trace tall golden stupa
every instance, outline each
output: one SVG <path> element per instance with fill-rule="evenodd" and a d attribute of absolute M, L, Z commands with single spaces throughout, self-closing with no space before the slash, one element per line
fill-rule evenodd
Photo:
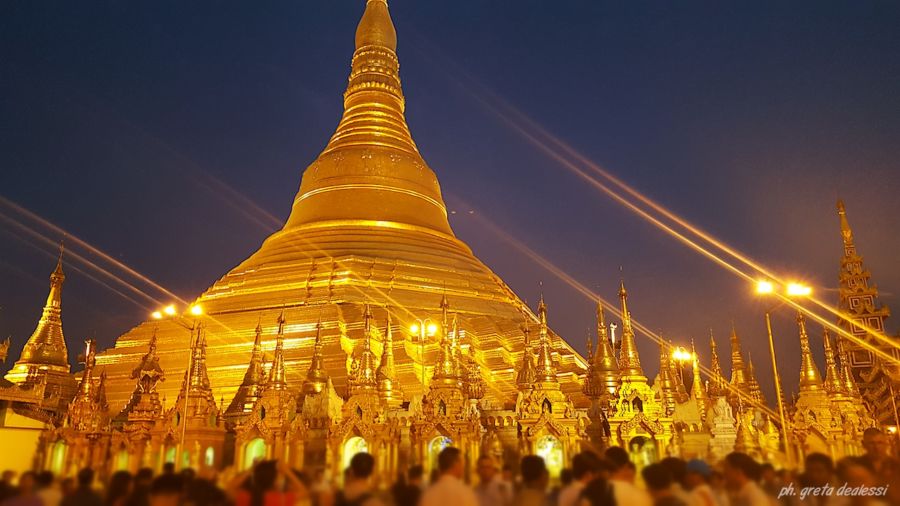
<path fill-rule="evenodd" d="M 470 349 L 487 387 L 485 401 L 501 409 L 514 407 L 517 393 L 516 370 L 526 352 L 523 324 L 539 325 L 536 314 L 452 232 L 435 172 L 426 163 L 411 136 L 404 114 L 405 103 L 398 71 L 397 37 L 385 0 L 369 0 L 357 30 L 342 119 L 325 149 L 305 171 L 285 227 L 267 238 L 258 250 L 230 271 L 193 302 L 203 307 L 203 316 L 186 315 L 142 323 L 118 338 L 114 348 L 97 355 L 96 362 L 108 374 L 107 395 L 113 413 L 125 406 L 136 387 L 131 372 L 145 354 L 155 332 L 160 365 L 170 378 L 178 378 L 189 364 L 191 331 L 185 328 L 201 323 L 208 347 L 207 364 L 214 397 L 229 403 L 243 381 L 253 352 L 257 326 L 261 324 L 261 344 L 264 360 L 271 361 L 280 314 L 284 317 L 283 359 L 288 384 L 300 386 L 310 367 L 320 321 L 322 365 L 340 395 L 347 395 L 348 369 L 364 348 L 366 304 L 379 326 L 369 346 L 376 356 L 382 356 L 385 337 L 381 325 L 391 317 L 397 388 L 406 402 L 423 393 L 439 362 L 440 336 L 427 330 L 441 324 L 441 301 L 445 296 L 459 328 L 460 344 Z M 561 337 L 549 332 L 552 354 L 562 391 L 579 406 L 587 406 L 579 379 L 587 364 Z M 160 395 L 171 403 L 178 395 L 180 384 L 172 381 L 159 384 Z M 414 333 L 409 330 L 417 324 L 426 331 Z"/>

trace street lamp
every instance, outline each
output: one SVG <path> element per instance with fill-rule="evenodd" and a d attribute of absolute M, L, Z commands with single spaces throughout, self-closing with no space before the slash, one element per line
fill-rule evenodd
<path fill-rule="evenodd" d="M 790 437 L 789 421 L 785 415 L 785 411 L 782 386 L 778 372 L 770 314 L 779 304 L 765 311 L 765 318 L 775 386 L 782 432 L 784 440 L 786 463 L 789 468 L 793 465 L 793 454 Z M 791 297 L 809 296 L 812 292 L 811 287 L 794 282 L 788 284 L 785 289 L 786 296 Z M 776 288 L 773 282 L 766 280 L 759 280 L 756 286 L 756 292 L 760 295 L 771 295 L 776 293 Z"/>
<path fill-rule="evenodd" d="M 433 337 L 436 333 L 439 326 L 428 318 L 423 319 L 415 319 L 409 329 L 412 335 L 418 336 L 419 340 L 420 353 L 421 377 L 423 388 L 426 386 L 426 372 L 424 358 L 424 352 L 425 342 L 427 337 Z"/>
<path fill-rule="evenodd" d="M 178 316 L 176 308 L 174 304 L 170 304 L 161 310 L 154 311 L 151 315 L 153 319 L 160 320 L 166 316 L 175 317 L 171 321 L 190 331 L 190 337 L 186 377 L 186 388 L 190 388 L 194 340 L 194 332 L 196 329 L 198 340 L 201 331 L 202 325 L 197 318 L 203 314 L 203 309 L 201 305 L 195 304 L 189 307 L 187 312 L 194 317 L 190 324 L 187 323 L 187 319 L 183 316 Z M 182 428 L 181 438 L 176 447 L 176 463 L 180 461 L 183 468 L 184 458 L 182 454 L 184 442 L 186 435 L 187 420 L 184 413 L 181 413 L 179 422 Z M 187 409 L 187 397 L 185 397 L 185 412 Z"/>

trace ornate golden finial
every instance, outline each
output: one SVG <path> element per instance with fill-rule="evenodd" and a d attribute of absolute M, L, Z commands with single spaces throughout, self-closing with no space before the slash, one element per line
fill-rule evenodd
<path fill-rule="evenodd" d="M 587 368 L 584 382 L 582 386 L 582 390 L 585 395 L 590 398 L 596 398 L 602 396 L 605 392 L 602 383 L 595 376 L 593 345 L 593 341 L 590 332 L 588 332 L 586 337 L 587 355 Z"/>
<path fill-rule="evenodd" d="M 620 376 L 634 376 L 643 377 L 644 375 L 641 365 L 635 342 L 635 336 L 632 324 L 631 317 L 627 304 L 627 293 L 623 279 L 620 283 L 619 295 L 621 300 L 622 322 L 623 327 L 621 341 L 621 349 L 619 359 Z"/>
<path fill-rule="evenodd" d="M 276 338 L 276 345 L 272 359 L 272 365 L 270 369 L 266 389 L 283 390 L 287 389 L 286 374 L 284 362 L 283 352 L 284 330 L 286 321 L 283 309 L 277 320 L 278 328 Z"/>
<path fill-rule="evenodd" d="M 826 365 L 826 376 L 824 384 L 825 391 L 830 394 L 839 396 L 848 394 L 846 387 L 838 370 L 834 352 L 831 343 L 831 339 L 827 328 L 823 328 L 823 340 Z"/>
<path fill-rule="evenodd" d="M 368 0 L 365 12 L 358 26 L 355 41 L 357 50 L 370 46 L 376 46 L 394 51 L 396 51 L 397 41 L 396 32 L 389 14 L 387 0 Z"/>
<path fill-rule="evenodd" d="M 691 393 L 691 397 L 696 400 L 701 401 L 707 400 L 708 398 L 701 375 L 701 371 L 699 363 L 699 357 L 696 351 L 694 340 L 692 337 L 691 342 L 692 376 L 693 374 Z M 702 408 L 701 415 L 705 415 L 705 409 Z"/>
<path fill-rule="evenodd" d="M 547 382 L 557 382 L 556 369 L 553 363 L 552 350 L 552 343 L 549 334 L 547 322 L 547 309 L 542 296 L 541 296 L 538 309 L 540 321 L 539 337 L 537 359 L 537 377 L 538 381 Z"/>
<path fill-rule="evenodd" d="M 662 340 L 660 343 L 660 362 L 658 379 L 659 383 L 658 387 L 660 398 L 664 407 L 666 416 L 670 416 L 674 412 L 676 404 L 676 388 L 672 377 L 670 360 L 672 344 Z"/>
<path fill-rule="evenodd" d="M 799 329 L 801 350 L 800 390 L 802 392 L 822 389 L 823 385 L 821 375 L 811 353 L 808 335 L 805 324 L 805 318 L 802 313 L 798 312 L 797 320 Z"/>
<path fill-rule="evenodd" d="M 442 323 L 445 332 L 449 327 L 449 309 L 450 305 L 445 293 L 442 297 L 440 304 L 442 319 Z"/>
<path fill-rule="evenodd" d="M 846 251 L 851 252 L 855 250 L 855 248 L 852 230 L 846 215 L 846 210 L 843 201 L 839 199 L 837 202 L 837 210 L 839 215 L 842 238 L 844 245 Z"/>
<path fill-rule="evenodd" d="M 533 358 L 532 349 L 530 341 L 530 330 L 527 316 L 522 328 L 524 339 L 524 346 L 522 364 L 517 374 L 517 385 L 520 390 L 530 389 L 536 380 L 536 375 Z"/>
<path fill-rule="evenodd" d="M 385 402 L 399 404 L 402 399 L 402 395 L 398 384 L 395 384 L 395 372 L 393 348 L 392 323 L 389 311 L 387 317 L 382 356 L 376 372 L 379 393 Z"/>
<path fill-rule="evenodd" d="M 712 376 L 710 380 L 708 391 L 710 397 L 718 397 L 726 395 L 726 389 L 724 375 L 721 367 L 717 350 L 717 345 L 711 328 L 710 331 L 711 364 Z"/>
<path fill-rule="evenodd" d="M 377 358 L 371 349 L 372 329 L 371 321 L 373 317 L 369 305 L 366 303 L 364 311 L 364 332 L 363 347 L 362 351 L 354 361 L 351 367 L 351 372 L 349 380 L 349 392 L 351 395 L 377 390 L 377 379 L 376 375 L 377 365 Z"/>
<path fill-rule="evenodd" d="M 95 363 L 94 341 L 90 339 L 84 340 L 85 348 L 83 356 L 84 369 L 76 392 L 75 401 L 89 402 L 93 400 L 93 370 Z"/>
<path fill-rule="evenodd" d="M 321 317 L 316 324 L 316 330 L 313 354 L 306 378 L 302 386 L 301 391 L 304 395 L 311 395 L 322 392 L 327 385 L 328 376 L 324 368 L 323 346 L 321 332 L 322 328 Z"/>

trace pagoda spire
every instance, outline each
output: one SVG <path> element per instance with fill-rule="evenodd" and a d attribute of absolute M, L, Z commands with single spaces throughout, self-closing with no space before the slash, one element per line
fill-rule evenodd
<path fill-rule="evenodd" d="M 840 361 L 841 377 L 845 390 L 851 398 L 857 399 L 861 399 L 861 393 L 859 387 L 856 382 L 850 367 L 848 354 L 844 344 L 845 340 L 839 336 L 837 344 L 838 352 L 838 357 Z"/>
<path fill-rule="evenodd" d="M 877 287 L 871 279 L 871 272 L 865 267 L 863 258 L 857 250 L 843 201 L 838 200 L 837 207 L 840 223 L 843 251 L 840 263 L 839 280 L 838 325 L 855 339 L 841 338 L 840 340 L 848 356 L 870 355 L 870 351 L 864 349 L 858 342 L 867 342 L 889 354 L 894 352 L 890 343 L 886 343 L 882 338 L 885 331 L 885 322 L 891 313 L 889 308 L 881 303 Z M 846 364 L 852 378 L 858 378 L 862 380 L 857 386 L 854 382 L 854 389 L 859 390 L 867 403 L 875 407 L 877 421 L 884 425 L 894 424 L 896 419 L 892 403 L 885 401 L 884 389 L 892 389 L 896 392 L 900 392 L 900 381 L 886 373 L 886 365 L 879 359 Z M 862 326 L 853 322 L 862 322 Z M 845 367 L 843 361 L 841 367 Z"/>
<path fill-rule="evenodd" d="M 283 309 L 277 320 L 278 328 L 276 338 L 276 346 L 273 354 L 271 367 L 266 385 L 266 389 L 281 390 L 287 390 L 286 373 L 283 354 L 285 318 Z"/>
<path fill-rule="evenodd" d="M 593 341 L 589 332 L 586 339 L 587 353 L 587 368 L 584 382 L 582 386 L 582 390 L 585 395 L 590 398 L 597 398 L 602 396 L 605 392 L 605 390 L 601 384 L 600 379 L 597 377 L 594 362 Z"/>
<path fill-rule="evenodd" d="M 442 312 L 441 339 L 439 348 L 438 361 L 434 368 L 433 381 L 437 383 L 450 384 L 458 385 L 461 379 L 461 369 L 459 361 L 459 354 L 456 345 L 456 336 L 454 335 L 459 329 L 448 327 L 449 319 L 449 305 L 445 296 L 442 300 L 441 304 Z M 456 327 L 457 323 L 455 316 L 453 326 Z"/>
<path fill-rule="evenodd" d="M 263 361 L 261 341 L 262 335 L 261 319 L 259 319 L 255 331 L 255 335 L 249 362 L 241 384 L 224 413 L 226 417 L 240 416 L 249 414 L 252 410 L 253 405 L 258 398 L 265 383 L 265 371 Z"/>
<path fill-rule="evenodd" d="M 622 322 L 623 327 L 621 341 L 621 348 L 619 360 L 620 376 L 629 376 L 644 377 L 644 376 L 635 342 L 635 336 L 632 324 L 631 315 L 627 306 L 627 293 L 623 279 L 620 283 L 619 297 L 621 302 Z"/>
<path fill-rule="evenodd" d="M 553 363 L 552 352 L 552 345 L 548 330 L 547 319 L 547 307 L 541 294 L 538 310 L 540 320 L 538 350 L 537 357 L 537 381 L 554 383 L 558 382 L 556 374 L 556 369 Z"/>
<path fill-rule="evenodd" d="M 357 358 L 353 361 L 349 382 L 349 392 L 351 396 L 362 393 L 376 391 L 378 384 L 376 375 L 377 363 L 377 357 L 371 348 L 372 330 L 372 322 L 373 318 L 369 304 L 366 304 L 364 310 L 364 332 L 363 347 L 362 351 Z"/>
<path fill-rule="evenodd" d="M 402 394 L 399 386 L 396 382 L 396 376 L 393 349 L 393 343 L 392 324 L 390 312 L 388 312 L 387 317 L 384 341 L 383 342 L 383 350 L 379 365 L 376 371 L 376 376 L 378 383 L 378 391 L 384 401 L 388 403 L 393 403 L 399 405 L 402 400 Z"/>
<path fill-rule="evenodd" d="M 675 409 L 677 393 L 675 383 L 672 377 L 671 366 L 671 352 L 672 344 L 663 340 L 660 343 L 660 362 L 657 388 L 665 411 L 665 416 L 671 416 Z"/>
<path fill-rule="evenodd" d="M 840 372 L 838 370 L 834 352 L 831 343 L 831 339 L 827 328 L 823 328 L 823 335 L 824 352 L 826 364 L 826 375 L 824 383 L 824 387 L 827 392 L 832 395 L 846 395 L 847 391 Z"/>
<path fill-rule="evenodd" d="M 717 350 L 717 345 L 711 329 L 710 330 L 711 367 L 712 375 L 708 389 L 708 393 L 710 397 L 718 397 L 726 395 L 726 391 L 724 375 L 721 367 Z"/>
<path fill-rule="evenodd" d="M 594 372 L 602 382 L 602 386 L 610 396 L 615 395 L 618 383 L 619 373 L 619 366 L 608 335 L 608 331 L 605 319 L 605 312 L 601 302 L 598 298 L 597 305 L 597 333 L 598 339 L 596 352 L 593 359 Z"/>
<path fill-rule="evenodd" d="M 691 397 L 698 401 L 704 401 L 708 399 L 707 393 L 702 380 L 698 354 L 697 354 L 693 337 L 691 343 L 692 371 L 693 378 L 691 392 Z M 702 415 L 705 415 L 705 410 L 703 410 Z"/>
<path fill-rule="evenodd" d="M 71 371 L 68 361 L 68 353 L 61 321 L 61 296 L 62 288 L 66 278 L 63 267 L 64 244 L 60 242 L 58 260 L 55 268 L 50 277 L 50 283 L 48 295 L 40 318 L 35 329 L 24 346 L 20 357 L 6 376 L 7 381 L 17 384 L 24 384 L 36 381 L 37 376 L 48 372 L 67 374 Z"/>
<path fill-rule="evenodd" d="M 328 380 L 328 376 L 324 368 L 323 346 L 321 333 L 322 327 L 321 318 L 316 323 L 316 330 L 313 354 L 306 378 L 302 386 L 301 391 L 304 395 L 313 395 L 321 392 L 326 388 Z"/>
<path fill-rule="evenodd" d="M 809 341 L 805 323 L 805 318 L 802 313 L 798 312 L 797 320 L 798 324 L 801 349 L 800 392 L 819 390 L 823 387 L 823 383 L 821 375 L 811 353 Z"/>
<path fill-rule="evenodd" d="M 746 391 L 747 378 L 746 377 L 746 370 L 744 365 L 742 349 L 740 338 L 737 333 L 734 325 L 732 321 L 732 328 L 730 337 L 731 347 L 731 356 L 732 372 L 731 385 L 743 391 Z"/>
<path fill-rule="evenodd" d="M 766 403 L 756 376 L 752 359 L 752 355 L 748 354 L 748 359 L 746 371 L 747 379 L 747 388 L 751 398 L 762 405 Z"/>
<path fill-rule="evenodd" d="M 95 345 L 93 340 L 89 339 L 85 341 L 85 351 L 83 357 L 84 369 L 74 397 L 67 407 L 67 425 L 79 431 L 90 432 L 96 432 L 103 429 L 105 424 L 108 406 L 105 394 L 105 374 L 101 374 L 99 381 L 95 384 L 94 380 L 95 356 Z"/>
<path fill-rule="evenodd" d="M 516 382 L 519 390 L 526 390 L 532 387 L 535 381 L 537 376 L 534 365 L 532 348 L 530 340 L 530 330 L 527 317 L 522 327 L 524 339 L 524 346 L 522 364 L 517 373 Z"/>

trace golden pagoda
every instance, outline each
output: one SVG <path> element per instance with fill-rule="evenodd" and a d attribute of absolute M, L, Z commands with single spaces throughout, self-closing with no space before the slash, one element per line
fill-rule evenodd
<path fill-rule="evenodd" d="M 503 281 L 472 254 L 471 249 L 456 237 L 450 228 L 436 175 L 426 163 L 411 136 L 404 115 L 406 105 L 398 72 L 397 37 L 385 0 L 369 0 L 358 27 L 342 117 L 326 148 L 305 171 L 290 215 L 283 228 L 266 239 L 261 248 L 222 277 L 193 303 L 203 306 L 210 380 L 216 398 L 232 399 L 239 390 L 246 393 L 228 413 L 245 412 L 252 386 L 244 381 L 259 319 L 270 322 L 283 310 L 291 324 L 285 328 L 283 356 L 286 382 L 298 388 L 303 384 L 313 356 L 317 321 L 321 321 L 321 369 L 330 377 L 337 392 L 346 392 L 349 376 L 346 366 L 364 338 L 364 306 L 390 307 L 398 331 L 393 336 L 394 369 L 391 387 L 403 403 L 428 392 L 420 371 L 431 369 L 441 343 L 427 338 L 421 353 L 417 337 L 402 331 L 418 320 L 437 320 L 442 293 L 449 300 L 481 367 L 492 372 L 483 397 L 493 405 L 514 408 L 517 364 L 522 362 L 526 344 L 519 329 L 523 310 L 533 323 L 538 319 Z M 133 388 L 129 369 L 145 350 L 155 326 L 159 324 L 158 355 L 163 369 L 181 372 L 186 362 L 185 333 L 176 319 L 142 323 L 118 338 L 114 348 L 97 355 L 97 364 L 107 372 L 109 402 L 116 411 L 126 404 Z M 580 407 L 588 405 L 579 381 L 587 363 L 564 341 L 548 330 L 546 345 L 552 352 L 561 391 Z M 162 384 L 159 392 L 175 399 L 178 385 Z M 373 340 L 373 352 L 381 354 L 382 342 Z"/>
<path fill-rule="evenodd" d="M 798 313 L 797 320 L 799 332 L 801 352 L 801 363 L 799 393 L 793 407 L 794 412 L 792 423 L 793 435 L 801 455 L 817 452 L 832 456 L 836 443 L 836 438 L 841 430 L 834 415 L 832 403 L 818 367 L 813 359 L 804 317 L 802 313 Z"/>
<path fill-rule="evenodd" d="M 733 324 L 730 337 L 731 347 L 731 379 L 730 384 L 731 388 L 727 388 L 726 397 L 736 410 L 743 394 L 749 395 L 749 388 L 740 339 Z"/>
<path fill-rule="evenodd" d="M 666 411 L 666 407 L 649 384 L 643 371 L 635 343 L 635 336 L 627 301 L 627 291 L 622 281 L 619 290 L 622 319 L 621 349 L 619 359 L 619 383 L 616 394 L 615 408 L 608 418 L 610 429 L 610 444 L 623 447 L 630 451 L 636 464 L 640 467 L 650 464 L 668 454 L 673 453 L 670 448 L 673 437 L 673 421 Z"/>
<path fill-rule="evenodd" d="M 900 391 L 900 367 L 893 364 L 887 364 L 855 341 L 862 341 L 889 354 L 893 354 L 897 339 L 893 345 L 876 338 L 868 329 L 886 336 L 885 322 L 890 315 L 890 309 L 880 302 L 878 289 L 871 280 L 871 272 L 866 269 L 862 256 L 858 253 L 843 201 L 838 199 L 837 205 L 843 248 L 843 255 L 840 261 L 838 310 L 842 313 L 837 322 L 839 326 L 858 339 L 841 338 L 848 362 L 841 365 L 849 370 L 866 402 L 873 406 L 878 422 L 885 425 L 896 425 L 895 408 L 891 400 L 894 394 Z"/>
<path fill-rule="evenodd" d="M 6 380 L 25 389 L 32 389 L 43 383 L 45 401 L 41 407 L 50 411 L 64 412 L 66 404 L 74 396 L 77 385 L 75 379 L 69 374 L 70 370 L 67 348 L 63 332 L 61 316 L 61 298 L 62 288 L 66 277 L 63 270 L 64 245 L 60 244 L 58 260 L 55 270 L 50 274 L 50 289 L 39 321 L 34 331 L 25 344 L 19 358 L 5 376 Z M 5 348 L 9 346 L 8 341 Z"/>

